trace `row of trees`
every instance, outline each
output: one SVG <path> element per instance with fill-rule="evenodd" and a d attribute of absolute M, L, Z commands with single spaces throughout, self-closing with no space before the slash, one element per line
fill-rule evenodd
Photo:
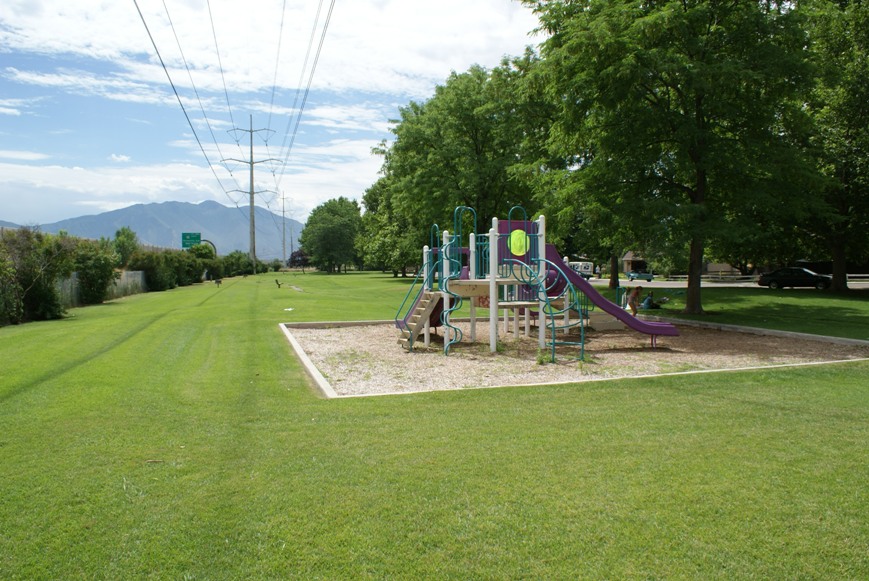
<path fill-rule="evenodd" d="M 98 304 L 106 300 L 110 286 L 120 277 L 119 270 L 143 271 L 148 291 L 161 291 L 200 282 L 205 274 L 212 279 L 253 273 L 253 266 L 247 254 L 239 250 L 218 258 L 210 245 L 198 245 L 188 250 L 150 250 L 141 245 L 135 233 L 128 226 L 116 231 L 114 239 L 86 240 L 60 233 L 56 235 L 44 233 L 35 228 L 3 229 L 0 233 L 0 325 L 62 318 L 64 310 L 57 283 L 76 272 L 78 276 L 79 298 L 83 305 Z M 257 273 L 282 268 L 281 260 L 267 264 L 258 261 Z"/>
<path fill-rule="evenodd" d="M 537 14 L 547 38 L 539 52 L 529 50 L 490 71 L 479 67 L 451 75 L 428 101 L 403 106 L 393 128 L 395 140 L 376 149 L 383 158 L 382 175 L 364 194 L 365 215 L 347 199 L 331 200 L 313 212 L 300 240 L 312 263 L 329 271 L 354 262 L 397 272 L 419 260 L 419 249 L 429 242 L 430 224 L 452 225 L 452 209 L 460 204 L 474 207 L 483 219 L 504 215 L 513 204 L 548 216 L 548 236 L 568 248 L 612 263 L 629 248 L 641 252 L 654 263 L 670 265 L 689 273 L 687 311 L 701 313 L 700 276 L 705 260 L 721 260 L 747 271 L 758 265 L 785 263 L 807 257 L 832 259 L 835 289 L 847 288 L 845 264 L 869 259 L 869 64 L 869 6 L 857 1 L 809 0 L 799 2 L 695 0 L 524 0 Z"/>

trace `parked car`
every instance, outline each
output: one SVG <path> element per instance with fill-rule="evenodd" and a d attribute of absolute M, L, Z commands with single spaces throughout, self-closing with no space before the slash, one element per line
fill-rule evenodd
<path fill-rule="evenodd" d="M 631 271 L 626 274 L 630 282 L 639 279 L 639 280 L 652 281 L 654 277 L 653 273 L 649 272 L 641 271 Z"/>
<path fill-rule="evenodd" d="M 791 267 L 787 267 L 760 275 L 757 281 L 758 285 L 775 289 L 789 287 L 813 287 L 819 290 L 829 288 L 832 282 L 832 277 L 828 275 L 819 274 L 805 268 Z"/>
<path fill-rule="evenodd" d="M 569 262 L 569 266 L 575 271 L 582 276 L 587 280 L 592 278 L 593 274 L 594 266 L 592 262 L 586 261 L 579 261 L 577 262 Z"/>

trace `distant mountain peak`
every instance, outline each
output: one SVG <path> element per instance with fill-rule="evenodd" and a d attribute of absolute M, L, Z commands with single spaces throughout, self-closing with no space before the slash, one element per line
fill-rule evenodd
<path fill-rule="evenodd" d="M 214 243 L 220 256 L 236 250 L 249 252 L 249 206 L 229 207 L 212 200 L 207 200 L 197 204 L 174 201 L 133 205 L 99 214 L 78 217 L 40 226 L 42 231 L 56 233 L 63 230 L 74 236 L 93 239 L 113 238 L 118 230 L 126 226 L 135 232 L 141 243 L 152 246 L 181 249 L 181 233 L 198 232 L 204 238 Z M 282 221 L 282 217 L 256 205 L 255 212 L 257 258 L 263 260 L 282 259 L 284 255 L 284 238 L 287 259 L 294 250 L 299 248 L 298 238 L 304 225 L 299 221 L 288 218 Z M 17 227 L 13 223 L 0 222 L 0 226 Z"/>

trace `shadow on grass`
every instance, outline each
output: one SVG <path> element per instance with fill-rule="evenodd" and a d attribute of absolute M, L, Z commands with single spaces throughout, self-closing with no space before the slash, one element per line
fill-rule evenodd
<path fill-rule="evenodd" d="M 723 289 L 716 288 L 703 290 L 703 305 L 707 312 L 703 315 L 690 315 L 679 312 L 680 303 L 659 312 L 662 316 L 700 321 L 823 335 L 865 340 L 869 340 L 869 289 L 862 289 L 841 293 L 820 292 L 813 289 L 791 289 L 776 291 L 765 289 Z"/>

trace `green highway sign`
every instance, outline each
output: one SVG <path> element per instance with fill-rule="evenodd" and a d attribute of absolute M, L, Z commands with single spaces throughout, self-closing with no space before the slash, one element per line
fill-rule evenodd
<path fill-rule="evenodd" d="M 201 233 L 196 232 L 194 233 L 182 233 L 182 248 L 185 249 L 190 248 L 201 243 Z"/>

